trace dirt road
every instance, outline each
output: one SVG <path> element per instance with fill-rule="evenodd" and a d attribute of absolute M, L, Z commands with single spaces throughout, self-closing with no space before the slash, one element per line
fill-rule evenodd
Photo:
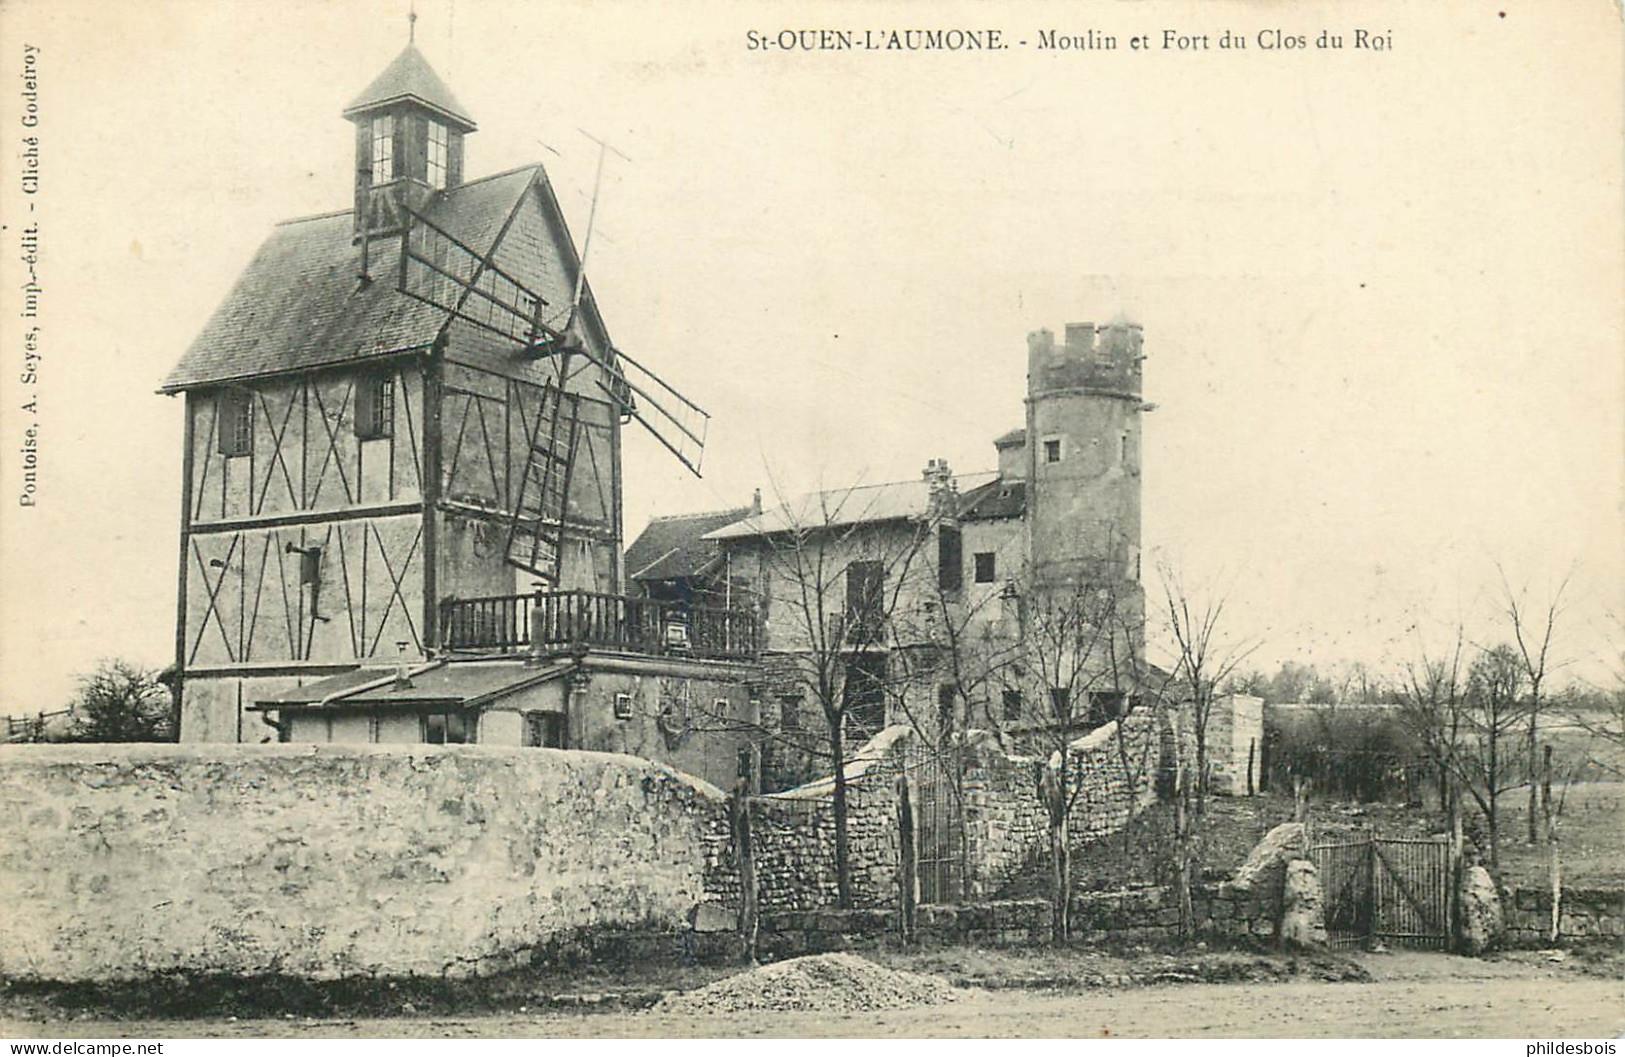
<path fill-rule="evenodd" d="M 1625 983 L 1552 971 L 1543 966 L 1483 963 L 1434 955 L 1369 956 L 1372 983 L 1191 984 L 1061 994 L 1024 992 L 972 993 L 948 1004 L 869 1014 L 836 1016 L 791 1012 L 765 1012 L 715 1017 L 677 1017 L 635 1012 L 518 1014 L 452 1018 L 399 1018 L 372 1020 L 0 1021 L 0 1033 L 8 1037 L 279 1037 L 283 1038 L 378 1037 L 1086 1037 L 1615 1037 L 1625 1030 Z"/>

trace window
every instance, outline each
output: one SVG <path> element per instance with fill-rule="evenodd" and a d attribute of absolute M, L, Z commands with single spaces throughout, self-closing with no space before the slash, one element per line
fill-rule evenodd
<path fill-rule="evenodd" d="M 629 693 L 615 693 L 613 712 L 615 718 L 625 720 L 633 717 L 633 696 Z"/>
<path fill-rule="evenodd" d="M 357 439 L 368 440 L 392 437 L 393 425 L 393 376 L 386 372 L 374 372 L 361 375 L 356 382 L 354 429 Z"/>
<path fill-rule="evenodd" d="M 946 730 L 952 728 L 955 712 L 956 689 L 952 684 L 943 684 L 938 687 L 937 696 L 939 729 Z"/>
<path fill-rule="evenodd" d="M 1089 722 L 1091 726 L 1097 727 L 1118 718 L 1122 715 L 1126 695 L 1120 691 L 1091 691 L 1089 695 Z"/>
<path fill-rule="evenodd" d="M 946 593 L 958 592 L 962 584 L 962 533 L 957 527 L 943 525 L 938 531 L 939 589 Z"/>
<path fill-rule="evenodd" d="M 422 718 L 423 742 L 429 744 L 468 744 L 474 741 L 472 730 L 467 717 L 461 712 L 437 712 L 425 714 Z"/>
<path fill-rule="evenodd" d="M 430 185 L 438 191 L 446 187 L 448 150 L 447 143 L 447 127 L 431 119 L 428 123 L 427 154 L 427 178 Z"/>
<path fill-rule="evenodd" d="M 1023 710 L 1023 699 L 1020 690 L 1014 689 L 1005 689 L 1002 693 L 1002 713 L 1004 721 L 1011 722 L 1020 720 Z"/>
<path fill-rule="evenodd" d="M 1061 440 L 1057 438 L 1043 440 L 1043 447 L 1045 462 L 1051 464 L 1060 462 L 1062 458 Z"/>
<path fill-rule="evenodd" d="M 843 687 L 843 709 L 854 734 L 871 734 L 880 730 L 885 724 L 885 691 L 886 657 L 882 656 L 856 656 L 846 663 Z"/>
<path fill-rule="evenodd" d="M 993 583 L 996 578 L 996 560 L 994 552 L 979 552 L 974 555 L 974 577 L 976 583 Z"/>
<path fill-rule="evenodd" d="M 785 696 L 780 698 L 780 731 L 798 731 L 802 730 L 801 709 L 801 698 L 797 696 Z"/>
<path fill-rule="evenodd" d="M 389 182 L 394 178 L 394 120 L 392 115 L 380 115 L 372 119 L 371 170 L 371 181 L 374 186 Z"/>
<path fill-rule="evenodd" d="M 253 447 L 253 433 L 252 394 L 245 390 L 228 390 L 221 393 L 217 403 L 218 411 L 217 436 L 219 453 L 228 456 L 251 455 Z"/>
<path fill-rule="evenodd" d="M 551 712 L 529 712 L 525 714 L 524 746 L 531 747 L 564 748 L 563 714 Z"/>
<path fill-rule="evenodd" d="M 846 625 L 848 641 L 867 644 L 877 644 L 882 634 L 884 599 L 884 565 L 879 561 L 861 560 L 852 562 L 847 569 Z"/>
<path fill-rule="evenodd" d="M 1070 707 L 1070 688 L 1058 687 L 1052 687 L 1049 692 L 1052 715 L 1057 718 L 1064 718 L 1069 715 Z"/>

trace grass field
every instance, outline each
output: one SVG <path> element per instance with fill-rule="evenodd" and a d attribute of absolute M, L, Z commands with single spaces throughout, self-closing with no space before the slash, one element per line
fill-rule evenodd
<path fill-rule="evenodd" d="M 1554 804 L 1561 796 L 1563 803 L 1557 827 L 1559 859 L 1565 884 L 1574 887 L 1616 887 L 1625 882 L 1625 782 L 1587 782 L 1553 790 Z M 1547 883 L 1547 853 L 1544 843 L 1531 846 L 1526 842 L 1527 789 L 1519 789 L 1502 801 L 1501 871 L 1503 883 L 1510 885 L 1543 885 Z"/>

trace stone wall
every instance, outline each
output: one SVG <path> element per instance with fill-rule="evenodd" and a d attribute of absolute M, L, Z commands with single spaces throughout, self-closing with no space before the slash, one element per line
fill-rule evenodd
<path fill-rule="evenodd" d="M 1072 904 L 1072 925 L 1075 936 L 1105 936 L 1127 940 L 1170 941 L 1178 937 L 1179 915 L 1177 896 L 1172 886 L 1139 886 L 1114 891 L 1077 893 Z M 1207 938 L 1258 943 L 1273 943 L 1281 913 L 1282 874 L 1278 866 L 1268 883 L 1243 888 L 1227 882 L 1197 884 L 1192 891 L 1193 924 L 1196 935 Z"/>
<path fill-rule="evenodd" d="M 834 906 L 837 901 L 833 776 L 781 793 L 760 797 L 754 801 L 752 834 L 762 911 L 804 911 Z M 897 779 L 903 768 L 903 749 L 910 732 L 901 726 L 889 728 L 866 744 L 846 766 L 849 843 L 854 907 L 890 907 L 899 904 L 901 855 Z"/>
<path fill-rule="evenodd" d="M 125 979 L 175 970 L 333 978 L 348 975 L 468 975 L 500 970 L 573 933 L 598 929 L 680 930 L 701 901 L 738 902 L 725 797 L 709 785 L 636 758 L 593 753 L 469 746 L 0 746 L 0 977 L 69 980 Z"/>
<path fill-rule="evenodd" d="M 1559 942 L 1605 939 L 1617 944 L 1625 934 L 1625 889 L 1563 888 L 1559 922 Z M 1541 948 L 1551 946 L 1550 930 L 1552 901 L 1550 888 L 1519 888 L 1507 893 L 1503 901 L 1505 929 L 1502 941 L 1504 946 Z"/>
<path fill-rule="evenodd" d="M 647 760 L 603 753 L 495 746 L 325 745 L 84 745 L 0 747 L 0 979 L 116 980 L 173 971 L 310 977 L 474 975 L 625 937 L 656 943 L 694 931 L 727 932 L 740 904 L 741 887 L 727 796 L 713 785 Z M 832 778 L 752 800 L 752 843 L 763 915 L 820 914 L 837 904 Z M 919 764 L 908 727 L 895 726 L 872 739 L 846 767 L 854 906 L 886 916 L 901 905 L 900 779 Z M 986 739 L 977 745 L 967 788 L 974 888 L 985 895 L 1047 847 L 1047 820 L 1036 791 L 1037 760 L 1008 756 Z M 1073 778 L 1081 787 L 1072 833 L 1078 844 L 1114 832 L 1127 816 L 1130 792 L 1109 727 L 1074 744 Z M 950 926 L 977 937 L 1038 927 L 970 915 Z M 1150 766 L 1136 795 L 1150 795 Z"/>
<path fill-rule="evenodd" d="M 984 898 L 998 892 L 1028 861 L 1048 854 L 1049 816 L 1036 790 L 1042 759 L 1005 754 L 988 738 L 977 743 L 966 780 L 966 811 L 974 894 Z M 1074 847 L 1095 842 L 1123 829 L 1135 804 L 1143 805 L 1154 799 L 1160 736 L 1155 717 L 1144 713 L 1124 719 L 1121 742 L 1118 722 L 1109 723 L 1070 744 L 1071 787 L 1080 790 L 1069 820 L 1069 837 Z M 1047 766 L 1058 766 L 1053 757 Z"/>

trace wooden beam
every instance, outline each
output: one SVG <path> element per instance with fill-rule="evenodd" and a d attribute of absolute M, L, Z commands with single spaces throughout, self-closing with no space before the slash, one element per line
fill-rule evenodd
<path fill-rule="evenodd" d="M 342 522 L 370 518 L 406 515 L 420 512 L 423 508 L 422 503 L 409 501 L 362 506 L 350 506 L 257 518 L 244 518 L 191 524 L 188 531 L 193 535 L 201 535 L 305 525 Z"/>
<path fill-rule="evenodd" d="M 194 400 L 191 393 L 183 394 L 184 415 L 181 502 L 181 518 L 178 548 L 178 581 L 174 651 L 175 670 L 172 688 L 172 702 L 171 731 L 173 740 L 179 742 L 186 660 L 186 641 L 189 533 L 192 509 L 192 476 L 194 472 Z"/>
<path fill-rule="evenodd" d="M 438 569 L 438 543 L 441 512 L 439 508 L 442 483 L 442 415 L 444 380 L 443 344 L 437 344 L 436 349 L 423 362 L 421 415 L 423 434 L 420 475 L 421 525 L 423 556 L 423 596 L 422 643 L 425 651 L 437 648 L 440 644 Z"/>

